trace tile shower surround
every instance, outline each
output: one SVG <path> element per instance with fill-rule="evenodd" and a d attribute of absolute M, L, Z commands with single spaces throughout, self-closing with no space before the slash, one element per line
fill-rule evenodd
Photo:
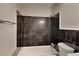
<path fill-rule="evenodd" d="M 17 31 L 17 45 L 18 47 L 29 46 L 45 45 L 49 45 L 52 39 L 53 42 L 53 39 L 51 37 L 51 24 L 50 26 L 51 22 L 50 18 L 46 17 L 37 17 L 23 16 L 18 16 L 18 18 L 17 23 L 18 21 L 17 28 L 18 26 Z M 79 53 L 79 31 L 77 30 L 67 30 L 61 29 L 63 30 L 59 30 L 58 34 L 59 33 L 58 39 L 59 37 L 59 42 L 63 42 L 68 45 L 74 48 L 76 52 L 78 51 Z M 40 20 L 44 20 L 46 23 L 43 27 L 37 24 L 38 20 L 39 22 Z M 56 40 L 55 42 L 57 43 Z"/>
<path fill-rule="evenodd" d="M 50 44 L 51 36 L 50 38 L 51 34 L 50 35 L 51 31 L 50 33 L 51 28 L 50 23 L 51 22 L 49 17 L 38 17 L 24 16 L 18 16 L 17 19 L 18 17 L 17 24 L 17 28 L 18 26 L 17 31 L 17 46 L 20 47 L 27 46 L 31 46 L 44 45 L 49 45 Z"/>

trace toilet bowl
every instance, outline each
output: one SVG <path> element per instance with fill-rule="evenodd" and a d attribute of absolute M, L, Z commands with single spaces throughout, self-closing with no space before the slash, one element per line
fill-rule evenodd
<path fill-rule="evenodd" d="M 59 53 L 60 56 L 65 56 L 70 53 L 73 53 L 74 51 L 75 50 L 71 47 L 63 43 L 58 43 Z"/>

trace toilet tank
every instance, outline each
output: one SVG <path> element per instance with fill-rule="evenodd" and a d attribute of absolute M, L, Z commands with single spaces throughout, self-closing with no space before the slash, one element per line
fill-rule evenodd
<path fill-rule="evenodd" d="M 63 43 L 58 43 L 59 53 L 60 56 L 65 56 L 70 53 L 73 53 L 74 52 L 74 48 L 71 47 Z"/>

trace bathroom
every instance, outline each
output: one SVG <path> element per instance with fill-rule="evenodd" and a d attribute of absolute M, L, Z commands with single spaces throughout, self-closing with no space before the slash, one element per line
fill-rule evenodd
<path fill-rule="evenodd" d="M 74 5 L 76 6 L 76 4 L 47 4 L 47 7 L 46 4 L 23 4 L 22 7 L 25 7 L 25 5 L 30 6 L 30 7 L 27 8 L 24 8 L 24 11 L 21 12 L 24 12 L 25 11 L 25 12 L 30 12 L 30 14 L 29 14 L 30 16 L 24 16 L 24 15 L 21 15 L 19 11 L 17 11 L 18 17 L 17 17 L 17 32 L 19 33 L 17 35 L 18 35 L 17 40 L 18 43 L 17 44 L 18 47 L 24 47 L 25 50 L 22 49 L 22 51 L 26 51 L 26 49 L 27 49 L 27 52 L 28 52 L 28 48 L 25 48 L 25 47 L 33 47 L 33 49 L 35 49 L 36 50 L 37 48 L 36 47 L 38 47 L 39 49 L 37 51 L 41 48 L 42 49 L 42 51 L 44 50 L 46 53 L 45 54 L 44 53 L 40 51 L 41 53 L 39 53 L 39 52 L 35 53 L 36 51 L 34 52 L 33 53 L 31 52 L 31 53 L 26 53 L 24 52 L 25 55 L 34 55 L 34 53 L 35 53 L 35 55 L 46 55 L 47 56 L 48 55 L 49 56 L 49 55 L 52 55 L 53 56 L 53 55 L 59 56 L 60 55 L 60 56 L 66 56 L 68 54 L 69 56 L 71 53 L 76 53 L 76 52 L 79 52 L 79 47 L 78 47 L 78 38 L 79 38 L 78 34 L 79 34 L 78 30 L 76 30 L 72 28 L 72 29 L 69 28 L 69 29 L 66 29 L 66 28 L 65 29 L 63 27 L 61 27 L 62 25 L 61 25 L 62 23 L 59 22 L 63 22 L 61 21 L 61 15 L 62 17 L 65 17 L 65 16 L 63 16 L 63 13 L 62 12 L 67 12 L 66 9 L 68 9 L 70 7 Z M 52 6 L 54 7 L 55 6 L 55 7 L 62 7 L 61 9 L 61 11 L 56 12 L 55 14 L 50 16 L 50 15 L 47 14 L 47 15 L 45 14 L 45 15 L 42 14 L 42 16 L 40 14 L 36 14 L 39 13 L 40 11 L 38 12 L 39 9 L 42 9 L 46 7 L 47 8 L 48 5 L 49 7 L 52 7 Z M 60 47 L 63 46 L 63 44 L 68 46 L 67 47 L 65 46 L 65 48 L 63 49 L 70 48 L 68 52 L 65 50 L 66 52 L 62 51 L 62 52 L 64 52 L 64 53 L 61 53 L 60 49 L 61 50 L 61 48 Z M 45 49 L 43 49 L 47 47 L 47 49 L 50 49 L 50 48 L 48 48 L 49 46 L 52 47 L 51 49 L 52 50 L 52 52 L 50 51 L 50 53 L 46 52 L 47 50 L 45 51 Z M 36 15 L 35 14 L 33 14 L 33 12 L 32 12 L 34 10 L 35 11 Z M 55 8 L 52 8 L 52 11 L 55 12 L 53 10 L 55 10 Z M 62 24 L 67 27 L 66 24 Z M 22 52 L 20 51 L 20 53 L 18 55 L 20 55 Z M 62 8 L 65 8 L 65 10 L 63 10 Z M 64 7 L 61 6 L 64 5 Z M 29 49 L 29 52 L 30 52 L 30 49 Z M 62 45 L 61 43 L 63 43 Z M 44 46 L 44 48 L 42 46 Z M 69 25 L 68 26 L 69 27 Z M 39 47 L 41 47 L 39 48 Z M 72 8 L 73 8 L 73 7 Z M 76 8 L 76 7 L 75 7 Z M 33 8 L 34 8 L 34 9 Z M 35 9 L 36 8 L 36 9 Z M 38 8 L 38 9 L 37 9 Z M 28 10 L 27 9 L 28 9 Z M 30 9 L 31 9 L 31 10 Z M 32 10 L 33 9 L 33 10 Z M 37 9 L 37 10 L 36 10 Z M 27 11 L 26 10 L 27 10 Z M 29 11 L 30 10 L 30 11 Z M 35 11 L 36 10 L 36 11 Z M 69 10 L 70 11 L 70 10 Z M 75 10 L 74 10 L 75 11 Z M 44 11 L 45 12 L 45 11 Z M 46 11 L 47 12 L 47 11 Z M 70 15 L 69 15 L 70 16 Z M 70 24 L 70 23 L 69 23 Z M 62 28 L 63 28 L 63 29 Z M 59 44 L 60 43 L 60 44 Z M 53 46 L 53 47 L 52 46 Z M 63 47 L 62 47 L 63 48 Z M 31 49 L 32 50 L 32 49 Z M 67 49 L 68 50 L 68 49 Z M 70 50 L 71 49 L 71 50 Z M 22 55 L 23 55 L 23 54 Z"/>
<path fill-rule="evenodd" d="M 76 56 L 78 55 L 79 56 L 79 25 L 79 18 L 78 14 L 79 16 L 78 10 L 79 12 L 79 5 L 78 3 L 72 4 L 74 3 L 13 3 L 15 4 L 11 3 L 4 3 L 0 4 L 0 16 L 1 14 L 0 19 L 1 17 L 0 22 L 0 38 L 1 36 L 0 45 L 1 49 L 0 50 L 0 55 L 5 56 L 71 56 L 76 55 Z"/>

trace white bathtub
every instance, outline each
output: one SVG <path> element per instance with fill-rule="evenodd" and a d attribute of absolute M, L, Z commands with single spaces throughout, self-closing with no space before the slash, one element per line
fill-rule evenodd
<path fill-rule="evenodd" d="M 26 47 L 22 47 L 20 51 L 17 56 L 57 56 L 55 55 L 59 53 L 53 48 L 53 47 L 49 45 L 44 45 L 46 46 L 34 46 Z"/>

